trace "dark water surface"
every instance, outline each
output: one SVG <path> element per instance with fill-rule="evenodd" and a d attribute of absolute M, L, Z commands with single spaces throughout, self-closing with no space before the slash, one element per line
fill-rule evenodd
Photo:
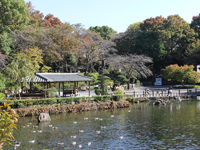
<path fill-rule="evenodd" d="M 200 101 L 183 101 L 179 102 L 166 103 L 168 105 L 157 106 L 153 106 L 152 103 L 147 103 L 131 104 L 130 108 L 126 108 L 109 110 L 103 110 L 72 113 L 68 113 L 53 115 L 51 115 L 51 122 L 37 123 L 36 117 L 28 117 L 20 118 L 17 124 L 18 128 L 14 133 L 15 140 L 22 142 L 20 147 L 17 147 L 18 150 L 35 149 L 33 150 L 52 149 L 58 150 L 63 149 L 79 149 L 78 145 L 82 145 L 82 149 L 156 149 L 200 149 Z M 21 128 L 21 126 L 27 125 L 27 123 L 32 123 L 29 127 Z M 42 129 L 41 133 L 33 133 L 30 131 L 37 131 Z M 5 147 L 4 149 L 13 149 L 13 145 L 9 147 Z M 53 129 L 48 125 L 58 127 L 58 129 Z M 35 140 L 35 143 L 29 143 L 29 140 Z M 32 128 L 38 124 L 39 128 Z M 84 130 L 84 132 L 80 134 L 79 130 Z M 76 136 L 76 138 L 72 140 L 71 136 Z M 89 148 L 88 146 L 88 142 L 92 142 Z M 101 126 L 106 126 L 106 129 L 102 129 Z M 59 146 L 58 142 L 65 143 Z M 102 120 L 97 120 L 94 118 L 102 118 Z M 72 142 L 76 142 L 76 145 L 72 145 Z M 123 135 L 123 139 L 118 138 Z M 41 144 L 37 142 L 37 141 L 43 142 Z M 100 130 L 99 134 L 95 133 Z M 114 118 L 110 116 L 114 114 Z M 88 120 L 84 120 L 84 118 L 88 118 Z"/>

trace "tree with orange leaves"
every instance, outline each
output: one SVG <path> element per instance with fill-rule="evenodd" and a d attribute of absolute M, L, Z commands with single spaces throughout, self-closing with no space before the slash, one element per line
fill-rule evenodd
<path fill-rule="evenodd" d="M 55 17 L 54 16 L 53 14 L 49 14 L 46 16 L 45 17 L 43 21 L 44 26 L 47 27 L 55 27 L 57 25 L 61 25 L 62 23 L 59 18 Z"/>

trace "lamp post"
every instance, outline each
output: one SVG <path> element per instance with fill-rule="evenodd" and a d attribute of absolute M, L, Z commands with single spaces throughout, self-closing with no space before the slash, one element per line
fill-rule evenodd
<path fill-rule="evenodd" d="M 104 95 L 104 53 L 102 51 L 102 91 L 101 95 Z"/>

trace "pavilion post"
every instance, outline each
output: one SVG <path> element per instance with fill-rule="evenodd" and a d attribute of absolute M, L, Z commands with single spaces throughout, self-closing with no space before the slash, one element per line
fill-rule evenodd
<path fill-rule="evenodd" d="M 46 89 L 46 81 L 44 84 L 44 89 Z M 44 97 L 46 98 L 46 90 L 45 93 Z"/>
<path fill-rule="evenodd" d="M 77 80 L 77 93 L 79 93 L 79 89 L 78 82 Z"/>
<path fill-rule="evenodd" d="M 64 81 L 63 83 L 63 98 L 64 96 Z"/>
<path fill-rule="evenodd" d="M 32 82 L 30 82 L 30 93 L 32 93 Z"/>
<path fill-rule="evenodd" d="M 60 96 L 60 81 L 59 83 L 59 98 Z"/>
<path fill-rule="evenodd" d="M 49 82 L 49 88 L 51 88 L 51 82 Z"/>
<path fill-rule="evenodd" d="M 90 80 L 89 82 L 89 98 L 90 96 Z"/>
<path fill-rule="evenodd" d="M 74 82 L 74 93 L 76 97 L 76 82 Z"/>

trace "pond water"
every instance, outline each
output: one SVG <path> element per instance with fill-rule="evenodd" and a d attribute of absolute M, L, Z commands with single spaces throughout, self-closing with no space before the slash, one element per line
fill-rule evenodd
<path fill-rule="evenodd" d="M 49 149 L 53 149 L 57 150 L 64 149 L 80 149 L 78 145 L 82 145 L 82 149 L 150 149 L 200 149 L 200 101 L 184 101 L 167 103 L 167 105 L 155 106 L 151 103 L 137 103 L 131 104 L 130 108 L 126 108 L 109 110 L 103 110 L 61 114 L 51 115 L 51 122 L 37 123 L 36 117 L 28 117 L 20 118 L 17 124 L 18 128 L 13 134 L 17 141 L 21 142 L 21 145 L 16 149 L 21 150 L 32 149 L 36 150 Z M 15 148 L 12 146 L 4 147 L 5 150 Z M 29 123 L 33 123 L 28 127 L 22 128 L 21 126 L 27 125 Z M 29 143 L 29 140 L 35 140 L 35 143 Z M 51 125 L 59 129 L 51 129 L 53 128 L 48 126 Z M 92 143 L 88 148 L 88 142 Z M 38 126 L 38 128 L 33 128 L 33 126 Z M 76 141 L 76 145 L 71 144 Z M 106 126 L 106 128 L 101 128 L 102 126 Z M 58 141 L 64 145 L 58 144 Z M 83 129 L 83 133 L 79 131 Z M 37 132 L 42 129 L 42 132 Z M 35 134 L 31 131 L 36 131 Z M 95 132 L 100 130 L 100 133 Z M 76 136 L 76 138 L 72 137 L 70 136 Z"/>

